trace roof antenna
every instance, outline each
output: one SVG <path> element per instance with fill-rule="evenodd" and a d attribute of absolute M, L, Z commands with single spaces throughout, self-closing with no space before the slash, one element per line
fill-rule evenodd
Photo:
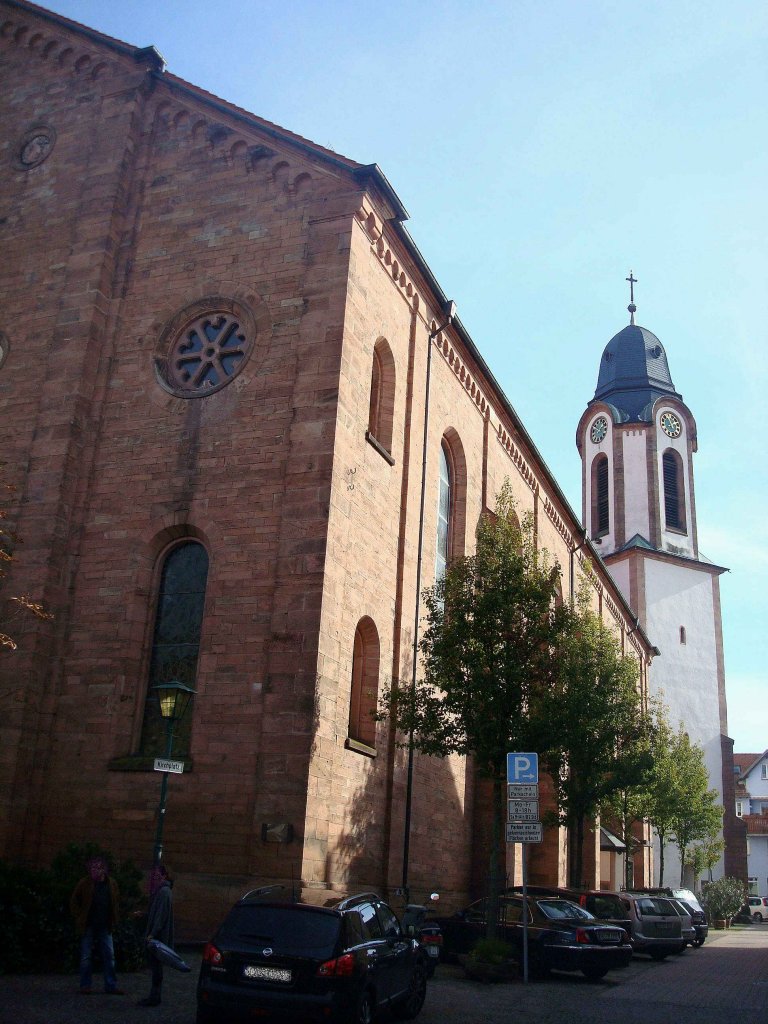
<path fill-rule="evenodd" d="M 637 283 L 637 279 L 634 278 L 632 269 L 630 271 L 630 276 L 624 280 L 630 282 L 630 303 L 627 308 L 630 313 L 630 324 L 634 326 L 635 322 L 634 315 L 637 308 L 634 301 L 634 288 L 633 290 L 634 283 Z"/>

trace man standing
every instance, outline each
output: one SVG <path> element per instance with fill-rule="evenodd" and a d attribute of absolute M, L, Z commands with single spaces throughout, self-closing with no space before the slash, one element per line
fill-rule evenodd
<path fill-rule="evenodd" d="M 173 947 L 174 935 L 172 881 L 164 864 L 160 863 L 155 865 L 150 876 L 150 887 L 151 901 L 148 914 L 145 942 L 148 944 L 154 939 L 169 947 Z M 147 945 L 147 954 L 152 973 L 150 995 L 139 1002 L 140 1006 L 158 1006 L 161 1001 L 161 990 L 163 978 L 163 965 L 151 946 Z"/>
<path fill-rule="evenodd" d="M 80 977 L 80 994 L 87 995 L 92 993 L 92 959 L 94 944 L 99 949 L 103 965 L 105 993 L 113 995 L 123 995 L 117 984 L 112 932 L 118 920 L 119 910 L 119 893 L 117 885 L 108 875 L 108 866 L 104 856 L 94 856 L 87 863 L 88 874 L 78 882 L 70 899 L 70 906 L 81 940 Z"/>

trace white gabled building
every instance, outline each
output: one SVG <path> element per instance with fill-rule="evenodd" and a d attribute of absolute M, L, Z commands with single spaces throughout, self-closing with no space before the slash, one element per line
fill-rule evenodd
<path fill-rule="evenodd" d="M 747 855 L 749 890 L 750 895 L 768 896 L 768 749 L 760 753 L 733 754 L 736 775 L 735 814 L 744 821 L 747 832 Z"/>

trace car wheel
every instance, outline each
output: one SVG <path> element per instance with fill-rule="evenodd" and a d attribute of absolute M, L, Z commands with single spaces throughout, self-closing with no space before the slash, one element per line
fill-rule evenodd
<path fill-rule="evenodd" d="M 703 937 L 697 937 L 693 942 L 693 946 L 696 948 L 700 947 L 704 944 L 705 940 Z"/>
<path fill-rule="evenodd" d="M 372 1024 L 375 1018 L 375 1003 L 372 990 L 366 987 L 361 994 L 357 1002 L 353 1015 L 349 1018 L 350 1024 Z"/>
<path fill-rule="evenodd" d="M 412 1020 L 420 1013 L 426 997 L 427 979 L 425 968 L 419 964 L 415 968 L 412 974 L 407 994 L 395 1003 L 392 1008 L 396 1017 L 405 1020 Z"/>
<path fill-rule="evenodd" d="M 581 970 L 583 974 L 589 981 L 598 981 L 605 977 L 608 971 L 608 967 L 588 967 Z"/>
<path fill-rule="evenodd" d="M 656 961 L 662 961 L 669 955 L 667 950 L 652 949 L 650 953 L 651 958 Z"/>
<path fill-rule="evenodd" d="M 755 911 L 752 915 L 753 920 L 757 922 L 762 922 L 762 916 L 759 912 Z"/>

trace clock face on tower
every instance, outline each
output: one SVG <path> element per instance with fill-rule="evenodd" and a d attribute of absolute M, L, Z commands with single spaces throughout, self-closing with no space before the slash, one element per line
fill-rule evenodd
<path fill-rule="evenodd" d="M 662 414 L 660 420 L 660 424 L 662 429 L 668 437 L 675 438 L 681 435 L 681 423 L 678 417 L 671 412 L 667 411 Z"/>
<path fill-rule="evenodd" d="M 606 418 L 600 415 L 593 423 L 590 432 L 590 437 L 593 443 L 598 444 L 606 437 L 608 426 Z"/>

